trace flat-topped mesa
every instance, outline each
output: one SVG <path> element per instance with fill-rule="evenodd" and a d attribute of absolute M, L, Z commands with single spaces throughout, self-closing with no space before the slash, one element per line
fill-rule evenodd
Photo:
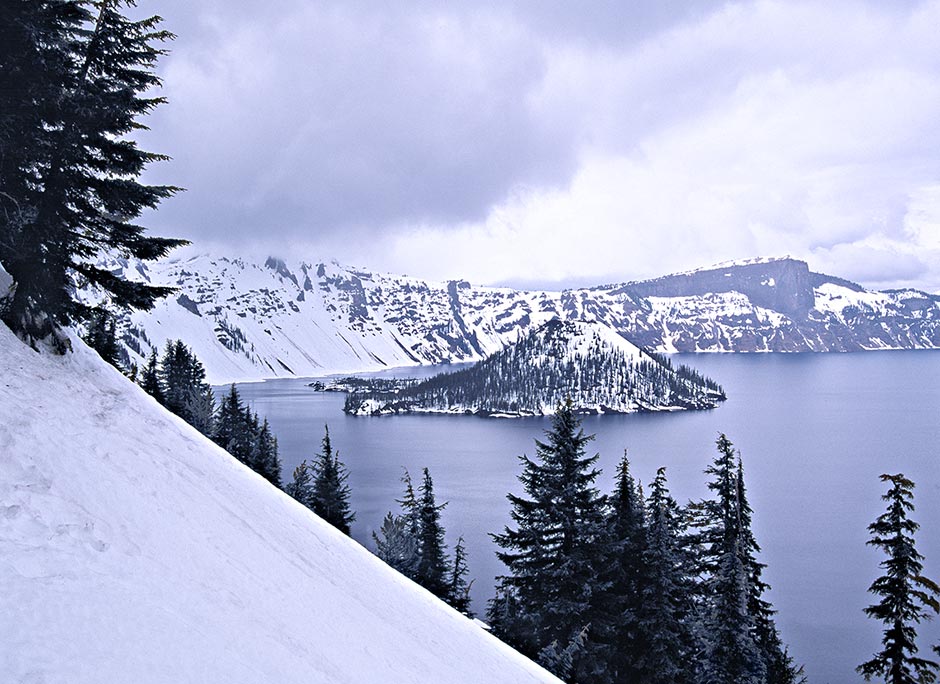
<path fill-rule="evenodd" d="M 669 297 L 700 296 L 717 293 L 738 292 L 748 297 L 752 303 L 758 306 L 783 313 L 795 320 L 805 320 L 815 304 L 814 284 L 821 276 L 811 273 L 806 262 L 787 257 L 776 259 L 761 259 L 727 264 L 680 274 L 669 275 L 645 281 L 627 283 L 622 287 L 623 291 L 638 297 Z"/>
<path fill-rule="evenodd" d="M 504 417 L 544 415 L 553 413 L 560 404 L 570 401 L 576 413 L 594 414 L 715 408 L 725 397 L 719 385 L 684 366 L 673 367 L 668 360 L 646 353 L 602 323 L 554 319 L 539 326 L 472 367 L 452 373 L 442 373 L 417 384 L 391 392 L 376 387 L 367 392 L 357 392 L 348 396 L 344 411 L 357 415 L 382 415 L 400 413 L 441 413 Z"/>

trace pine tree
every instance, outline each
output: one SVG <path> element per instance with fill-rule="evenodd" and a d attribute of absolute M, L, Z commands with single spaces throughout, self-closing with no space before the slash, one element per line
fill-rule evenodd
<path fill-rule="evenodd" d="M 240 394 L 233 382 L 228 393 L 223 397 L 219 405 L 215 422 L 214 441 L 243 463 L 249 464 L 253 440 L 250 430 L 250 426 L 246 420 L 246 407 L 242 404 Z"/>
<path fill-rule="evenodd" d="M 313 486 L 313 510 L 325 520 L 348 536 L 350 532 L 350 525 L 355 519 L 355 514 L 351 512 L 349 502 L 350 490 L 347 484 L 348 474 L 345 467 L 340 461 L 338 455 L 333 453 L 327 426 L 322 443 L 322 449 L 313 466 L 315 475 Z"/>
<path fill-rule="evenodd" d="M 463 537 L 459 537 L 454 550 L 454 560 L 447 585 L 447 592 L 446 601 L 454 608 L 472 619 L 474 615 L 470 607 L 470 589 L 473 581 L 468 583 L 466 578 L 469 572 L 466 560 L 467 556 Z"/>
<path fill-rule="evenodd" d="M 243 452 L 245 455 L 243 462 L 256 472 L 260 473 L 260 446 L 257 439 L 260 433 L 260 422 L 257 413 L 253 411 L 249 405 L 246 405 L 243 412 L 242 421 L 245 443 L 243 447 Z"/>
<path fill-rule="evenodd" d="M 114 316 L 106 309 L 102 307 L 91 311 L 85 339 L 86 343 L 99 354 L 101 358 L 113 366 L 118 367 L 119 350 L 116 335 L 116 322 Z"/>
<path fill-rule="evenodd" d="M 203 365 L 189 348 L 181 340 L 167 341 L 158 374 L 163 393 L 163 402 L 166 408 L 191 424 L 206 424 L 205 419 L 200 416 L 198 420 L 193 413 L 194 407 L 204 410 L 206 397 L 212 390 L 205 381 L 205 371 Z"/>
<path fill-rule="evenodd" d="M 680 577 L 684 578 L 685 610 L 683 619 L 690 641 L 689 651 L 695 655 L 687 663 L 687 681 L 697 683 L 706 681 L 707 662 L 704 656 L 708 651 L 709 634 L 707 624 L 713 598 L 709 587 L 714 568 L 709 559 L 707 540 L 710 518 L 706 511 L 709 507 L 705 501 L 691 501 L 677 509 L 677 547 Z"/>
<path fill-rule="evenodd" d="M 679 540 L 680 516 L 679 508 L 668 491 L 664 468 L 659 468 L 652 484 L 647 504 L 646 544 L 643 550 L 642 562 L 644 574 L 636 616 L 639 633 L 643 635 L 644 653 L 638 661 L 639 681 L 651 684 L 683 684 L 694 681 L 693 662 L 696 648 L 690 630 L 693 618 L 690 606 L 690 579 L 685 575 Z"/>
<path fill-rule="evenodd" d="M 920 525 L 908 517 L 914 509 L 913 498 L 914 483 L 902 474 L 881 474 L 881 481 L 889 483 L 889 489 L 881 498 L 889 504 L 886 511 L 867 527 L 872 536 L 868 544 L 884 551 L 887 557 L 880 565 L 886 573 L 872 583 L 869 592 L 880 597 L 879 602 L 867 607 L 864 612 L 870 617 L 886 624 L 882 641 L 883 649 L 856 669 L 868 681 L 874 676 L 883 677 L 886 684 L 929 684 L 935 681 L 940 666 L 937 662 L 917 657 L 916 625 L 932 616 L 926 611 L 940 612 L 940 586 L 923 575 L 923 557 L 916 549 L 914 536 Z"/>
<path fill-rule="evenodd" d="M 147 364 L 140 379 L 141 387 L 150 395 L 162 404 L 165 400 L 159 377 L 157 355 L 155 347 L 148 358 Z"/>
<path fill-rule="evenodd" d="M 525 652 L 526 648 L 531 648 L 531 636 L 534 626 L 536 616 L 531 616 L 524 612 L 519 600 L 515 589 L 510 585 L 508 577 L 499 577 L 497 581 L 493 597 L 488 601 L 485 617 L 492 632 L 504 642 L 520 652 Z"/>
<path fill-rule="evenodd" d="M 417 582 L 440 598 L 446 598 L 448 594 L 448 587 L 446 579 L 446 560 L 444 544 L 444 530 L 440 521 L 440 512 L 447 504 L 436 505 L 432 480 L 427 468 L 423 468 L 423 483 L 419 486 L 418 513 L 420 524 L 418 549 Z"/>
<path fill-rule="evenodd" d="M 376 546 L 376 555 L 390 566 L 409 578 L 414 578 L 416 573 L 418 555 L 416 538 L 409 532 L 407 522 L 403 516 L 397 516 L 389 512 L 385 517 L 378 533 L 373 532 L 372 536 Z"/>
<path fill-rule="evenodd" d="M 175 187 L 142 185 L 137 179 L 149 163 L 167 158 L 141 150 L 126 136 L 144 127 L 137 119 L 163 102 L 163 98 L 142 96 L 161 82 L 152 69 L 164 50 L 156 46 L 172 38 L 172 34 L 159 28 L 159 16 L 131 22 L 120 11 L 129 2 L 99 0 L 90 13 L 84 0 L 13 0 L 2 4 L 3 52 L 0 89 L 2 120 L 0 178 L 3 199 L 0 214 L 0 261 L 18 284 L 4 321 L 31 344 L 56 333 L 56 327 L 87 319 L 91 309 L 74 295 L 76 282 L 87 283 L 105 292 L 114 307 L 146 309 L 172 289 L 133 282 L 93 264 L 97 256 L 111 252 L 147 260 L 161 257 L 184 241 L 145 236 L 143 228 L 133 222 L 142 212 L 177 192 Z M 66 350 L 61 338 L 56 348 Z"/>
<path fill-rule="evenodd" d="M 766 680 L 766 666 L 755 639 L 756 621 L 749 608 L 751 598 L 750 577 L 753 573 L 747 565 L 750 540 L 744 528 L 738 481 L 737 461 L 732 443 L 723 433 L 717 441 L 719 455 L 705 471 L 714 478 L 707 486 L 715 493 L 716 498 L 706 503 L 706 509 L 711 517 L 711 527 L 705 532 L 710 543 L 709 550 L 711 575 L 707 585 L 712 598 L 709 613 L 706 618 L 708 638 L 705 668 L 707 680 L 716 684 L 763 684 Z"/>
<path fill-rule="evenodd" d="M 193 386 L 185 401 L 184 414 L 189 423 L 205 436 L 210 437 L 214 434 L 214 422 L 215 404 L 214 395 L 209 384 L 199 383 Z"/>
<path fill-rule="evenodd" d="M 285 486 L 284 491 L 290 496 L 308 508 L 312 510 L 313 506 L 313 489 L 312 485 L 313 477 L 310 466 L 305 460 L 294 469 L 293 474 L 292 481 Z"/>
<path fill-rule="evenodd" d="M 496 554 L 511 572 L 502 579 L 506 595 L 511 596 L 517 607 L 513 614 L 505 613 L 498 635 L 514 641 L 523 652 L 548 664 L 554 663 L 556 654 L 570 653 L 574 675 L 591 666 L 588 659 L 582 659 L 583 632 L 594 620 L 594 598 L 604 526 L 603 512 L 604 500 L 592 485 L 599 472 L 593 467 L 599 455 L 585 456 L 585 446 L 594 436 L 585 436 L 569 402 L 557 409 L 545 442 L 536 441 L 536 460 L 522 456 L 523 472 L 519 477 L 528 498 L 509 494 L 516 529 L 506 527 L 503 533 L 492 536 L 503 551 Z M 519 620 L 519 624 L 506 624 L 507 619 Z"/>
<path fill-rule="evenodd" d="M 595 669 L 590 678 L 594 681 L 640 682 L 642 673 L 639 664 L 647 647 L 639 623 L 639 613 L 646 572 L 642 559 L 646 551 L 646 512 L 639 486 L 630 473 L 630 463 L 625 452 L 617 467 L 614 492 L 611 497 L 603 548 L 604 560 L 601 566 L 603 585 L 597 595 L 596 617 L 592 625 L 593 641 L 604 643 L 593 657 Z"/>
<path fill-rule="evenodd" d="M 256 438 L 256 453 L 257 471 L 276 487 L 281 488 L 281 463 L 279 458 L 277 438 L 272 434 L 268 421 L 265 417 Z"/>
<path fill-rule="evenodd" d="M 418 502 L 409 472 L 405 469 L 401 478 L 404 488 L 404 495 L 402 499 L 396 501 L 399 505 L 402 511 L 402 518 L 407 534 L 410 535 L 414 542 L 416 550 L 420 548 L 421 528 L 420 512 Z M 417 557 L 415 563 L 415 570 L 417 567 Z"/>
<path fill-rule="evenodd" d="M 1 313 L 6 324 L 31 342 L 54 333 L 53 321 L 41 308 L 44 303 L 35 295 L 28 295 L 29 289 L 42 289 L 43 242 L 50 239 L 49 231 L 39 231 L 34 224 L 46 173 L 41 160 L 48 158 L 57 132 L 63 129 L 66 115 L 63 100 L 73 77 L 81 32 L 91 16 L 81 2 L 53 0 L 11 0 L 0 3 L 0 262 L 13 277 L 21 296 L 5 300 Z M 62 352 L 70 346 L 61 335 L 56 346 Z"/>

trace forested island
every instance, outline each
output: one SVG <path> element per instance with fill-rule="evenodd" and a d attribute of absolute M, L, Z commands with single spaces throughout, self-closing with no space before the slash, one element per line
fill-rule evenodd
<path fill-rule="evenodd" d="M 570 400 L 577 414 L 604 414 L 715 408 L 726 397 L 718 383 L 685 366 L 674 366 L 667 358 L 643 351 L 606 326 L 599 323 L 553 319 L 475 365 L 452 373 L 442 373 L 416 384 L 400 386 L 389 392 L 377 387 L 349 393 L 344 408 L 345 413 L 357 415 L 381 415 L 401 413 L 442 413 L 505 417 L 549 415 L 560 405 Z"/>

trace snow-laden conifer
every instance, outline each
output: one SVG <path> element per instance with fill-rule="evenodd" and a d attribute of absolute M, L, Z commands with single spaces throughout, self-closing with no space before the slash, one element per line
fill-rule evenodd
<path fill-rule="evenodd" d="M 706 584 L 710 601 L 705 619 L 707 637 L 704 670 L 706 680 L 715 684 L 766 684 L 766 665 L 755 640 L 756 620 L 750 609 L 752 568 L 748 567 L 752 539 L 745 530 L 747 516 L 742 514 L 736 454 L 733 445 L 722 433 L 717 440 L 718 455 L 705 472 L 713 477 L 708 485 L 715 497 L 704 504 L 708 526 L 705 530 L 708 578 Z"/>
<path fill-rule="evenodd" d="M 284 492 L 305 506 L 312 509 L 312 485 L 313 477 L 311 469 L 305 460 L 294 469 L 291 481 L 284 487 Z"/>
<path fill-rule="evenodd" d="M 348 473 L 344 465 L 333 451 L 327 426 L 321 445 L 321 449 L 312 466 L 314 473 L 313 489 L 312 494 L 313 510 L 325 520 L 344 533 L 350 534 L 350 524 L 354 521 L 356 516 L 351 510 L 349 501 L 350 489 L 347 483 Z"/>
<path fill-rule="evenodd" d="M 373 532 L 373 538 L 376 548 L 375 554 L 386 563 L 408 577 L 414 577 L 416 571 L 417 557 L 417 542 L 410 532 L 405 517 L 388 512 L 385 517 L 378 532 Z"/>
<path fill-rule="evenodd" d="M 279 456 L 277 439 L 272 433 L 268 420 L 264 418 L 255 440 L 255 467 L 256 471 L 277 487 L 281 488 L 281 462 Z"/>
<path fill-rule="evenodd" d="M 156 349 L 154 347 L 148 357 L 147 363 L 140 377 L 140 384 L 144 391 L 156 399 L 159 403 L 163 404 L 165 400 L 164 395 L 159 376 L 158 362 Z"/>
<path fill-rule="evenodd" d="M 453 563 L 448 577 L 446 601 L 453 607 L 471 618 L 474 614 L 470 607 L 470 589 L 472 585 L 472 580 L 468 582 L 467 578 L 469 571 L 467 564 L 467 554 L 463 537 L 459 537 L 455 546 Z"/>
<path fill-rule="evenodd" d="M 866 615 L 885 624 L 882 642 L 883 649 L 856 669 L 867 681 L 876 676 L 883 679 L 886 684 L 929 684 L 935 681 L 940 666 L 937 662 L 917 656 L 918 651 L 916 625 L 940 610 L 940 586 L 923 575 L 923 557 L 916 548 L 914 535 L 920 526 L 908 516 L 914 510 L 913 497 L 914 483 L 902 474 L 881 474 L 881 480 L 889 484 L 889 489 L 881 498 L 888 503 L 887 510 L 867 527 L 872 536 L 867 543 L 883 551 L 887 557 L 880 565 L 885 574 L 873 581 L 869 591 L 881 599 L 865 609 Z"/>
<path fill-rule="evenodd" d="M 665 468 L 659 468 L 651 487 L 647 501 L 646 542 L 642 558 L 644 573 L 636 618 L 640 632 L 644 637 L 644 652 L 638 662 L 639 679 L 649 684 L 683 684 L 694 681 L 696 651 L 692 632 L 695 616 L 691 606 L 691 580 L 686 574 L 679 540 L 680 510 L 667 488 Z"/>
<path fill-rule="evenodd" d="M 214 441 L 243 463 L 250 464 L 253 438 L 249 425 L 246 420 L 246 406 L 242 403 L 241 396 L 234 382 L 220 401 L 216 415 Z"/>
<path fill-rule="evenodd" d="M 536 459 L 521 456 L 524 472 L 519 476 L 526 496 L 508 495 L 514 526 L 492 536 L 503 550 L 497 554 L 510 571 L 502 579 L 505 595 L 512 597 L 515 610 L 502 612 L 498 633 L 514 641 L 521 650 L 549 665 L 565 654 L 571 655 L 572 681 L 578 681 L 576 674 L 591 666 L 582 647 L 588 639 L 583 633 L 595 620 L 596 603 L 593 599 L 597 586 L 604 531 L 603 498 L 593 485 L 599 472 L 593 467 L 598 457 L 585 455 L 586 444 L 594 437 L 585 435 L 569 401 L 557 409 L 544 442 L 536 440 Z"/>
<path fill-rule="evenodd" d="M 172 289 L 129 280 L 94 263 L 97 256 L 114 253 L 152 261 L 185 241 L 149 237 L 135 219 L 177 191 L 176 187 L 143 185 L 138 178 L 149 163 L 167 158 L 141 150 L 130 136 L 144 126 L 138 120 L 164 101 L 151 93 L 161 83 L 153 68 L 165 50 L 159 46 L 173 36 L 160 28 L 160 17 L 130 20 L 123 12 L 134 3 L 122 1 L 36 0 L 1 3 L 0 20 L 4 68 L 0 72 L 0 211 L 0 260 L 18 284 L 3 321 L 30 343 L 46 339 L 63 352 L 69 344 L 56 328 L 87 319 L 92 309 L 76 295 L 76 285 L 88 285 L 105 292 L 113 307 L 146 309 Z"/>
<path fill-rule="evenodd" d="M 433 488 L 433 482 L 428 469 L 424 467 L 422 481 L 419 488 L 418 513 L 420 523 L 419 542 L 419 555 L 416 580 L 427 589 L 441 598 L 447 598 L 449 589 L 446 577 L 446 565 L 447 565 L 443 527 L 440 520 L 440 512 L 447 504 L 436 504 Z"/>

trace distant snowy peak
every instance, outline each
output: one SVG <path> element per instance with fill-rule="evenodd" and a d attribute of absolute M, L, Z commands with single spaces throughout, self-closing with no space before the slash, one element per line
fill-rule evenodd
<path fill-rule="evenodd" d="M 597 414 L 713 408 L 725 398 L 720 386 L 684 366 L 673 368 L 670 363 L 647 354 L 602 323 L 571 320 L 551 319 L 472 367 L 438 375 L 416 384 L 403 386 L 392 391 L 371 391 L 350 395 L 346 400 L 345 412 L 357 415 L 381 415 L 401 413 L 446 413 L 501 417 L 515 417 L 553 414 L 559 405 L 570 401 L 577 413 Z"/>
<path fill-rule="evenodd" d="M 178 292 L 159 303 L 152 312 L 132 314 L 121 322 L 122 339 L 131 361 L 140 364 L 153 347 L 160 350 L 168 339 L 182 338 L 205 364 L 211 382 L 290 376 L 306 377 L 407 365 L 478 361 L 551 319 L 596 321 L 639 347 L 660 352 L 713 351 L 837 351 L 940 348 L 940 297 L 911 290 L 871 292 L 850 281 L 810 271 L 806 262 L 789 258 L 752 260 L 654 279 L 558 292 L 526 291 L 472 285 L 465 280 L 431 281 L 344 266 L 334 261 L 269 258 L 258 260 L 204 256 L 164 261 L 148 265 L 117 259 L 104 265 L 137 280 L 178 287 Z"/>

